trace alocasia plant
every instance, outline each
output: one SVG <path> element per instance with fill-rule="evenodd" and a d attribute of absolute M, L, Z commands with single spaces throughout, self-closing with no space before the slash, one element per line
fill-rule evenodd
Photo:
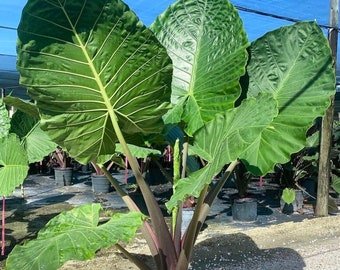
<path fill-rule="evenodd" d="M 3 100 L 7 105 L 23 108 L 23 111 L 18 110 L 13 114 L 12 118 L 8 118 L 8 112 L 4 105 L 1 106 L 1 121 L 3 122 L 1 126 L 0 157 L 0 195 L 7 196 L 11 195 L 16 187 L 22 184 L 28 173 L 28 164 L 40 161 L 54 149 L 56 145 L 47 135 L 46 133 L 41 130 L 38 111 L 37 107 L 32 103 L 20 100 L 11 96 L 7 96 L 0 101 L 2 104 Z"/>
<path fill-rule="evenodd" d="M 149 30 L 121 0 L 78 1 L 38 0 L 29 0 L 24 9 L 18 31 L 18 67 L 21 77 L 20 81 L 27 89 L 39 108 L 42 129 L 55 141 L 81 162 L 98 162 L 101 156 L 114 154 L 116 142 L 120 143 L 122 151 L 128 158 L 148 208 L 152 226 L 145 222 L 141 226 L 158 269 L 186 269 L 190 261 L 192 248 L 211 205 L 232 170 L 241 158 L 251 173 L 262 175 L 272 170 L 275 163 L 288 161 L 291 153 L 299 151 L 305 144 L 305 133 L 315 118 L 322 115 L 329 104 L 329 98 L 335 91 L 335 77 L 332 57 L 325 37 L 315 22 L 301 22 L 269 33 L 249 45 L 240 17 L 234 7 L 228 0 L 177 1 L 158 17 Z M 205 167 L 186 176 L 175 173 L 174 195 L 167 204 L 168 210 L 173 213 L 175 225 L 168 229 L 156 200 L 138 169 L 138 165 L 127 144 L 135 137 L 161 132 L 164 127 L 162 120 L 168 125 L 184 126 L 186 142 L 190 142 L 189 153 L 200 156 L 206 163 Z M 180 223 L 182 203 L 188 195 L 198 197 L 194 216 L 184 236 L 177 228 Z M 38 256 L 23 247 L 17 247 L 7 260 L 7 269 L 14 269 L 17 256 L 23 252 L 27 255 L 23 269 L 31 269 L 29 259 L 36 260 Z M 111 180 L 131 211 L 139 211 L 138 207 L 99 162 L 100 166 Z M 224 164 L 230 164 L 229 168 L 216 185 L 211 185 L 212 176 L 220 172 Z M 151 269 L 140 262 L 119 245 L 118 248 L 143 269 Z M 54 226 L 67 227 L 69 220 L 54 222 L 52 228 L 46 227 L 44 231 L 55 230 Z M 67 250 L 74 253 L 73 259 L 87 259 L 77 255 L 71 242 Z M 66 262 L 65 248 L 58 266 Z M 136 215 L 136 220 L 141 220 L 141 216 Z M 102 237 L 111 237 L 109 232 Z M 54 253 L 44 255 L 55 257 Z M 87 258 L 92 258 L 92 251 Z M 79 245 L 86 244 L 80 240 Z"/>

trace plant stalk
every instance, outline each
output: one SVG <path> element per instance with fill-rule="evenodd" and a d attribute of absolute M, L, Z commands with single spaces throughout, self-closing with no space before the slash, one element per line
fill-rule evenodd
<path fill-rule="evenodd" d="M 160 256 L 160 261 L 156 262 L 159 270 L 164 269 L 171 268 L 171 266 L 176 264 L 177 258 L 171 235 L 159 206 L 149 186 L 144 179 L 141 173 L 136 159 L 132 155 L 129 149 L 116 119 L 117 119 L 113 111 L 109 110 L 113 127 L 117 136 L 118 140 L 122 147 L 124 153 L 130 162 L 130 166 L 136 178 L 137 183 L 140 189 L 146 204 L 153 226 L 154 231 L 156 236 L 157 242 L 155 243 L 158 248 L 158 253 Z M 153 256 L 157 256 L 157 254 L 152 254 Z M 149 244 L 154 245 L 154 242 Z"/>

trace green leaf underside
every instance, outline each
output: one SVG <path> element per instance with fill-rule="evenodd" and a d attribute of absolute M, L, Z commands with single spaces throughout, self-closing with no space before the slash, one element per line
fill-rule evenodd
<path fill-rule="evenodd" d="M 187 125 L 187 133 L 191 135 L 205 123 L 213 119 L 215 114 L 233 107 L 235 101 L 240 94 L 239 78 L 244 74 L 247 57 L 246 48 L 249 44 L 240 18 L 236 10 L 229 1 L 221 0 L 211 2 L 207 1 L 178 1 L 170 6 L 166 11 L 157 18 L 151 27 L 162 44 L 166 47 L 174 65 L 174 69 L 172 85 L 172 103 L 176 105 L 165 117 L 167 123 L 177 123 L 184 119 Z"/>
<path fill-rule="evenodd" d="M 91 160 L 95 160 L 97 155 L 113 154 L 117 139 L 112 126 L 110 117 L 117 119 L 123 132 L 127 134 L 136 132 L 146 134 L 160 132 L 162 127 L 162 116 L 167 110 L 170 98 L 170 87 L 172 70 L 171 61 L 165 50 L 159 43 L 150 30 L 145 27 L 128 7 L 119 0 L 105 1 L 89 1 L 81 3 L 72 0 L 63 5 L 58 1 L 43 2 L 36 0 L 32 0 L 25 6 L 18 31 L 18 60 L 17 67 L 21 75 L 20 83 L 27 87 L 29 95 L 36 100 L 42 117 L 41 126 L 55 142 L 62 146 L 79 161 L 85 163 Z"/>
<path fill-rule="evenodd" d="M 287 163 L 290 159 L 290 154 L 297 152 L 306 146 L 306 132 L 313 124 L 315 118 L 323 115 L 330 103 L 329 97 L 335 93 L 335 76 L 332 59 L 328 43 L 322 32 L 315 22 L 302 22 L 290 26 L 284 27 L 268 33 L 253 43 L 250 50 L 251 58 L 248 68 L 249 81 L 248 96 L 255 96 L 260 92 L 274 93 L 279 109 L 279 114 L 274 120 L 271 126 L 264 131 L 258 145 L 253 150 L 250 154 L 244 157 L 250 165 L 258 165 L 260 175 L 272 170 L 275 163 Z"/>
<path fill-rule="evenodd" d="M 26 152 L 22 146 L 21 146 L 19 138 L 14 134 L 9 134 L 9 135 L 0 139 L 0 196 L 7 196 L 12 195 L 13 191 L 21 184 L 22 184 L 27 175 L 28 169 L 28 160 Z"/>
<path fill-rule="evenodd" d="M 38 233 L 37 239 L 26 243 L 22 246 L 16 246 L 8 257 L 6 265 L 7 269 L 20 269 L 24 270 L 43 269 L 57 269 L 65 262 L 71 259 L 82 260 L 90 259 L 94 257 L 96 251 L 102 248 L 106 248 L 115 244 L 119 241 L 127 242 L 131 240 L 142 223 L 143 215 L 136 212 L 131 212 L 127 214 L 116 214 L 107 222 L 98 226 L 99 218 L 100 204 L 87 204 L 62 213 L 49 221 L 47 225 Z"/>

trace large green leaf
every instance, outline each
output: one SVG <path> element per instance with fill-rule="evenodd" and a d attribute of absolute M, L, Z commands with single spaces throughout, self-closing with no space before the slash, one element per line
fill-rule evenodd
<path fill-rule="evenodd" d="M 253 109 L 249 109 L 245 106 L 249 102 L 244 102 L 234 111 L 229 112 L 225 117 L 229 121 L 233 119 L 232 124 L 219 125 L 221 115 L 209 123 L 195 134 L 195 144 L 191 151 L 208 161 L 208 167 L 201 170 L 180 181 L 176 188 L 176 192 L 166 206 L 171 209 L 188 195 L 198 196 L 204 185 L 210 183 L 212 176 L 220 171 L 224 165 L 238 158 L 243 160 L 247 165 L 248 170 L 255 174 L 265 174 L 273 170 L 275 163 L 284 163 L 289 160 L 292 153 L 297 152 L 306 145 L 306 132 L 313 123 L 315 118 L 323 114 L 329 104 L 329 97 L 335 92 L 335 79 L 331 53 L 327 41 L 317 25 L 313 22 L 299 23 L 271 32 L 251 45 L 251 58 L 248 69 L 249 81 L 248 97 L 258 97 Z M 274 114 L 270 113 L 269 109 L 276 103 L 279 110 Z M 266 91 L 273 96 L 273 100 L 264 100 Z M 238 118 L 229 118 L 231 113 L 240 114 Z M 267 122 L 260 122 L 266 119 Z"/>
<path fill-rule="evenodd" d="M 182 0 L 177 1 L 155 20 L 151 27 L 162 44 L 166 47 L 174 65 L 174 69 L 172 85 L 172 101 L 175 105 L 166 118 L 166 122 L 179 122 L 183 119 L 187 124 L 187 133 L 191 135 L 205 123 L 213 119 L 216 113 L 222 112 L 234 106 L 234 102 L 240 94 L 239 78 L 245 73 L 245 66 L 247 59 L 246 49 L 249 44 L 240 18 L 237 11 L 229 1 L 225 0 L 208 1 Z"/>
<path fill-rule="evenodd" d="M 247 69 L 249 78 L 248 96 L 255 96 L 261 92 L 269 92 L 274 94 L 279 107 L 279 113 L 270 126 L 262 132 L 261 136 L 242 158 L 246 159 L 249 164 L 258 166 L 257 174 L 264 174 L 272 169 L 275 163 L 287 163 L 290 159 L 290 155 L 302 149 L 306 144 L 306 132 L 313 124 L 315 118 L 323 115 L 330 102 L 330 96 L 335 94 L 335 73 L 330 49 L 327 40 L 318 25 L 314 22 L 301 22 L 268 33 L 264 36 L 251 44 L 250 51 L 251 58 Z"/>
<path fill-rule="evenodd" d="M 14 133 L 18 135 L 21 141 L 21 143 L 27 152 L 29 163 L 37 162 L 42 160 L 46 156 L 50 153 L 55 150 L 57 144 L 52 141 L 45 132 L 42 131 L 40 127 L 40 118 L 38 108 L 34 103 L 22 100 L 18 98 L 10 96 L 4 97 L 4 101 L 7 105 L 14 106 L 17 110 L 13 115 L 11 119 L 11 125 L 10 132 Z"/>
<path fill-rule="evenodd" d="M 27 175 L 28 171 L 28 160 L 27 155 L 25 149 L 21 146 L 19 138 L 14 134 L 8 134 L 10 135 L 0 138 L 0 196 L 7 196 L 12 195 L 13 191 L 21 184 L 22 184 Z"/>
<path fill-rule="evenodd" d="M 117 138 L 112 122 L 117 122 L 124 133 L 156 133 L 162 130 L 162 115 L 167 111 L 170 99 L 172 68 L 171 61 L 166 52 L 150 30 L 146 28 L 131 10 L 121 0 L 73 1 L 66 2 L 54 0 L 48 1 L 30 0 L 25 6 L 18 29 L 18 58 L 17 67 L 20 73 L 20 83 L 26 87 L 30 96 L 36 101 L 42 117 L 41 126 L 56 143 L 65 149 L 80 162 L 86 163 L 100 155 L 113 154 Z"/>
<path fill-rule="evenodd" d="M 169 210 L 176 206 L 178 201 L 183 201 L 187 196 L 191 195 L 198 197 L 203 187 L 211 182 L 213 176 L 220 172 L 224 165 L 229 163 L 235 160 L 245 152 L 258 138 L 263 130 L 269 126 L 277 114 L 277 105 L 273 95 L 264 93 L 254 98 L 250 98 L 242 102 L 240 106 L 234 109 L 229 110 L 223 114 L 217 115 L 214 120 L 208 123 L 195 133 L 195 144 L 190 148 L 190 153 L 198 155 L 208 163 L 204 168 L 189 175 L 189 177 L 179 180 L 175 187 L 176 191 L 170 200 L 166 205 Z"/>
<path fill-rule="evenodd" d="M 137 212 L 131 212 L 127 214 L 116 214 L 107 222 L 98 226 L 99 218 L 100 204 L 87 204 L 62 213 L 49 221 L 47 225 L 38 233 L 37 239 L 27 242 L 22 246 L 17 245 L 10 254 L 6 262 L 6 269 L 10 270 L 13 269 L 29 270 L 42 269 L 57 269 L 67 261 L 71 259 L 82 260 L 90 259 L 94 257 L 96 251 L 102 248 L 106 248 L 115 244 L 121 241 L 127 242 L 131 240 L 137 230 L 142 224 L 143 215 Z"/>
<path fill-rule="evenodd" d="M 11 127 L 10 131 L 17 134 L 20 137 L 21 143 L 27 152 L 29 163 L 37 162 L 42 160 L 47 155 L 55 150 L 58 145 L 52 141 L 45 132 L 41 130 L 40 125 L 40 120 L 36 118 L 21 111 L 16 111 L 13 116 L 11 120 Z"/>

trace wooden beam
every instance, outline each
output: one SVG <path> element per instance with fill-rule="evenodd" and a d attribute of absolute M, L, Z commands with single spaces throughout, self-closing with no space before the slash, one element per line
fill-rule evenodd
<path fill-rule="evenodd" d="M 330 181 L 330 174 L 331 170 L 330 155 L 332 143 L 332 131 L 334 112 L 334 95 L 331 99 L 331 104 L 327 110 L 325 115 L 322 120 L 319 163 L 318 179 L 317 198 L 316 209 L 315 213 L 318 217 L 327 216 L 328 214 L 329 185 Z M 330 27 L 328 34 L 328 38 L 334 60 L 334 66 L 336 70 L 337 54 L 338 32 L 338 28 L 339 0 L 330 0 Z M 334 88 L 336 87 L 334 84 Z"/>

